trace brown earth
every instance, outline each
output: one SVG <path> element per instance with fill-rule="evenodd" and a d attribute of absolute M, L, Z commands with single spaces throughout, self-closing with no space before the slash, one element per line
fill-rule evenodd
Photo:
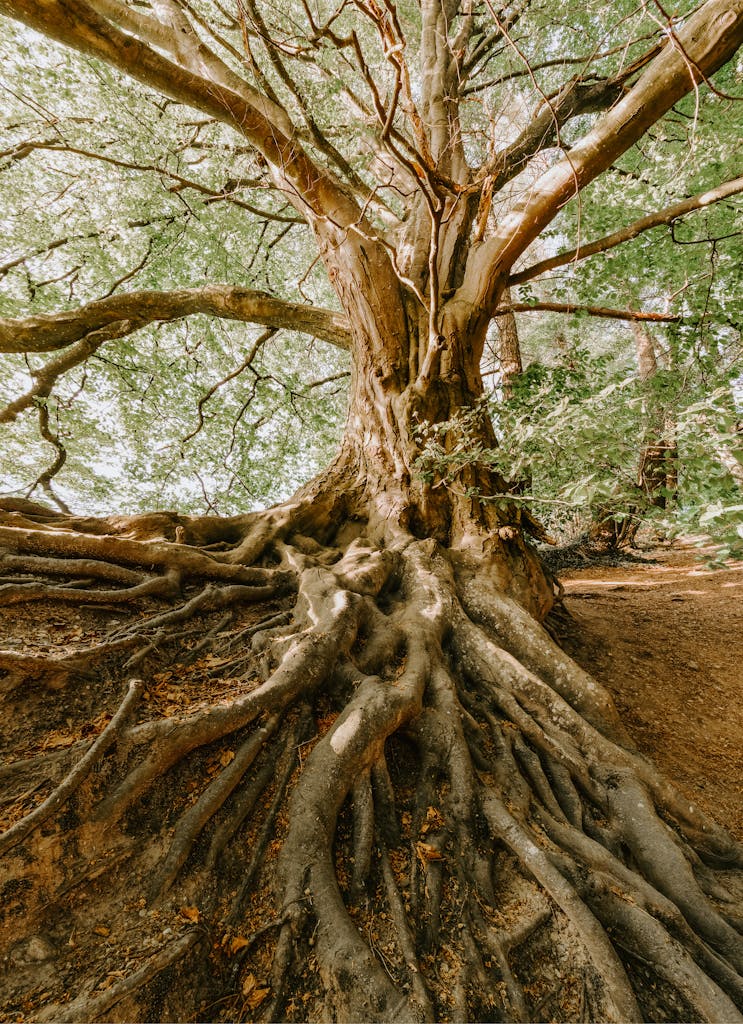
<path fill-rule="evenodd" d="M 636 743 L 691 799 L 739 837 L 743 837 L 743 564 L 730 564 L 720 569 L 709 569 L 701 558 L 712 553 L 687 544 L 648 552 L 643 556 L 653 561 L 615 567 L 593 566 L 565 571 L 559 575 L 565 590 L 565 605 L 572 619 L 560 640 L 567 651 L 613 693 L 621 715 Z"/>
<path fill-rule="evenodd" d="M 636 743 L 696 802 L 731 829 L 743 835 L 743 752 L 743 693 L 743 564 L 710 573 L 699 563 L 697 550 L 687 548 L 648 553 L 656 562 L 574 570 L 561 575 L 572 620 L 564 646 L 612 691 Z M 105 852 L 107 874 L 96 876 L 104 861 L 93 861 L 89 881 L 76 874 L 62 881 L 37 869 L 31 878 L 44 902 L 43 925 L 24 909 L 32 882 L 10 877 L 3 888 L 0 910 L 0 943 L 10 950 L 8 978 L 22 977 L 25 995 L 13 997 L 0 1016 L 17 1022 L 36 1015 L 61 977 L 70 999 L 85 979 L 95 979 L 95 997 L 139 971 L 143 962 L 200 927 L 198 904 L 186 882 L 165 904 L 145 907 L 145 882 L 130 870 L 125 847 Z M 32 769 L 16 780 L 0 763 L 0 831 L 42 801 L 108 721 L 121 700 L 120 663 L 132 653 L 130 647 L 111 656 L 116 671 L 97 671 L 41 686 L 31 678 L 15 691 L 11 673 L 0 681 L 0 705 L 6 700 L 0 720 L 0 751 L 29 759 Z M 233 696 L 235 685 L 250 685 L 224 669 L 233 654 L 198 647 L 206 635 L 227 640 L 217 611 L 184 629 L 177 648 L 164 640 L 151 655 L 144 704 L 157 714 L 173 714 Z M 0 645 L 11 652 L 60 657 L 120 638 L 127 612 L 119 606 L 23 603 L 0 608 Z M 242 977 L 239 989 L 201 1008 L 202 1019 L 248 1019 L 267 995 L 274 945 L 270 929 L 251 947 L 249 960 L 238 960 L 242 937 L 230 931 L 215 933 L 212 953 L 199 971 L 219 979 Z M 186 773 L 177 775 L 146 812 L 169 822 L 191 799 L 195 779 L 215 777 L 235 754 L 223 745 L 202 751 Z M 246 935 L 258 935 L 274 917 L 271 881 L 287 822 L 282 813 L 273 839 L 266 848 L 259 882 L 245 907 L 241 926 Z M 280 612 L 286 606 L 280 600 L 269 605 L 240 607 L 232 627 L 239 632 L 253 627 L 257 619 Z M 298 989 L 309 1004 L 321 1002 L 317 961 L 310 955 Z M 350 847 L 351 819 L 341 817 L 337 867 L 343 880 L 351 875 L 342 851 Z M 377 949 L 392 949 L 384 920 L 375 915 L 375 932 L 369 933 Z M 405 748 L 399 745 L 390 764 L 398 786 L 406 771 Z M 526 976 L 548 979 L 543 960 L 524 960 Z M 122 1000 L 113 1019 L 136 1019 L 136 1003 Z M 307 1019 L 310 1010 L 291 1001 L 285 1010 L 289 1019 Z M 261 822 L 259 818 L 245 835 L 245 850 L 256 848 Z M 154 599 L 141 605 L 142 625 L 162 607 Z M 241 875 L 224 875 L 220 879 L 230 899 Z M 316 722 L 318 739 L 335 720 L 330 710 Z M 53 830 L 42 835 L 40 850 L 58 841 Z M 411 872 L 410 857 L 392 863 L 395 870 Z M 72 827 L 75 808 L 67 807 L 61 820 Z M 158 975 L 158 992 L 166 993 L 168 973 Z M 298 744 L 300 761 L 310 752 L 312 742 Z M 178 992 L 170 1019 L 182 1019 Z M 410 824 L 410 813 L 402 813 L 403 835 Z M 244 871 L 244 861 L 238 858 L 230 870 Z M 445 985 L 449 965 L 439 967 Z M 538 992 L 529 997 L 542 1009 Z"/>

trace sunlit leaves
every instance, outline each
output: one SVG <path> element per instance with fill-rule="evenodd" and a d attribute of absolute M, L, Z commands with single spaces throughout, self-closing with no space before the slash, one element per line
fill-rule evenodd
<path fill-rule="evenodd" d="M 6 91 L 0 135 L 0 226 L 2 230 L 0 316 L 66 309 L 117 290 L 192 286 L 217 281 L 260 288 L 290 300 L 338 306 L 309 228 L 297 223 L 301 209 L 238 132 L 130 81 L 118 72 L 6 22 L 0 48 Z M 235 511 L 286 495 L 332 454 L 341 430 L 345 357 L 282 332 L 234 379 L 227 381 L 257 337 L 253 328 L 198 320 L 160 325 L 104 347 L 60 381 L 44 406 L 69 458 L 57 483 L 72 504 L 95 510 L 165 504 L 185 509 Z M 395 180 L 374 146 L 381 130 L 378 105 L 390 104 L 397 88 L 389 34 L 358 6 L 329 2 L 259 4 L 244 26 L 231 6 L 196 0 L 197 30 L 235 73 L 287 106 L 299 141 L 320 167 L 353 165 L 348 188 L 375 190 L 365 209 L 374 232 L 387 223 L 375 201 L 406 218 L 411 212 L 411 184 L 404 174 Z M 510 143 L 574 75 L 590 81 L 617 74 L 652 47 L 664 25 L 649 6 L 593 0 L 575 6 L 546 2 L 498 7 L 510 27 L 501 33 L 488 6 L 474 5 L 474 32 L 457 61 L 463 89 L 458 113 L 465 155 L 474 165 Z M 741 310 L 732 281 L 742 255 L 733 200 L 637 239 L 627 246 L 531 284 L 516 297 L 670 309 L 685 316 L 673 369 L 683 375 L 692 366 L 700 393 L 733 356 Z M 740 173 L 734 103 L 705 89 L 688 96 L 609 172 L 563 210 L 550 233 L 534 244 L 539 254 L 611 231 L 651 209 Z M 623 452 L 598 430 L 602 416 L 632 435 L 627 359 L 622 366 L 584 365 L 583 393 L 551 376 L 534 424 L 513 424 L 522 448 L 506 448 L 508 477 L 536 458 L 536 420 L 544 415 L 543 436 L 573 432 L 572 484 L 555 499 L 574 504 L 604 492 L 603 470 L 586 475 L 576 465 L 602 450 L 607 474 L 627 475 Z M 396 104 L 387 129 L 407 137 L 396 142 L 401 153 L 416 142 L 411 108 L 422 102 L 429 70 L 421 56 L 422 8 L 412 0 L 395 4 L 400 49 L 408 63 L 411 94 Z M 30 411 L 8 428 L 0 459 L 3 489 L 22 492 L 54 455 L 39 439 Z M 491 226 L 592 122 L 592 113 L 547 133 L 524 171 L 492 203 Z M 0 401 L 29 386 L 44 358 L 1 358 Z M 595 350 L 592 328 L 576 321 L 579 346 Z M 718 78 L 723 93 L 740 85 L 732 64 Z M 554 321 L 523 331 L 533 350 Z M 451 34 L 465 22 L 464 9 L 452 12 Z M 679 17 L 695 6 L 686 0 L 674 7 Z"/>

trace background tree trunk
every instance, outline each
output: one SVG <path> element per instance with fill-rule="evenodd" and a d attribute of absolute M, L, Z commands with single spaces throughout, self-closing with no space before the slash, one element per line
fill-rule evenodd
<path fill-rule="evenodd" d="M 656 439 L 650 436 L 640 455 L 638 475 L 638 485 L 651 505 L 664 510 L 676 490 L 678 481 L 677 464 L 678 454 L 675 438 L 675 425 L 666 413 Z M 648 328 L 640 323 L 633 323 L 632 328 L 636 346 L 639 379 L 644 382 L 651 381 L 659 369 L 654 340 Z M 650 407 L 646 406 L 646 416 L 650 419 L 649 434 L 653 431 L 652 423 L 657 418 Z"/>
<path fill-rule="evenodd" d="M 504 400 L 511 399 L 513 392 L 513 386 L 515 379 L 521 375 L 523 368 L 517 323 L 514 312 L 510 311 L 495 319 L 496 329 L 496 356 L 500 370 L 500 382 Z M 511 301 L 511 288 L 505 288 L 502 299 L 504 305 L 509 305 Z"/>

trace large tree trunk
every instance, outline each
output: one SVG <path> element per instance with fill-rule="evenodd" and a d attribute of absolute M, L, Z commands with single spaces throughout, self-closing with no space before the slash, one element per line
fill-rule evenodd
<path fill-rule="evenodd" d="M 82 519 L 23 503 L 0 505 L 0 608 L 10 640 L 0 659 L 6 708 L 5 830 L 0 836 L 4 1014 L 13 1020 L 344 1020 L 739 1019 L 743 988 L 740 934 L 741 848 L 670 786 L 632 746 L 606 693 L 562 653 L 539 623 L 552 603 L 552 587 L 524 538 L 519 513 L 488 499 L 504 489 L 484 463 L 432 482 L 416 475 L 420 427 L 477 410 L 484 334 L 516 261 L 571 197 L 615 162 L 680 98 L 734 54 L 743 28 L 739 5 L 710 0 L 691 16 L 625 93 L 622 78 L 599 87 L 598 109 L 610 109 L 491 226 L 488 195 L 508 182 L 572 114 L 597 108 L 569 85 L 532 122 L 510 150 L 473 172 L 467 163 L 457 104 L 462 51 L 448 34 L 454 6 L 422 4 L 420 83 L 404 85 L 413 131 L 398 159 L 408 207 L 389 241 L 380 241 L 365 199 L 310 156 L 287 111 L 215 57 L 198 32 L 180 32 L 187 7 L 157 3 L 163 22 L 126 4 L 0 0 L 0 10 L 231 128 L 265 161 L 271 181 L 311 227 L 346 320 L 325 311 L 313 329 L 349 341 L 354 365 L 346 436 L 335 464 L 281 507 L 228 520 L 170 515 Z M 275 325 L 278 309 L 258 295 L 185 291 L 179 303 L 251 304 L 256 321 Z M 383 32 L 385 56 L 401 54 L 388 35 L 395 5 L 368 5 Z M 493 446 L 492 427 L 470 414 L 472 451 Z M 60 360 L 88 356 L 101 341 L 92 330 Z M 394 111 L 381 114 L 380 145 L 393 127 Z M 465 17 L 465 34 L 482 32 L 475 15 Z M 60 317 L 44 317 L 40 324 L 58 335 Z M 38 381 L 24 403 L 49 396 Z M 19 323 L 5 323 L 13 346 Z"/>
<path fill-rule="evenodd" d="M 227 521 L 174 515 L 78 520 L 25 503 L 5 503 L 0 530 L 3 575 L 0 606 L 12 644 L 0 656 L 6 705 L 5 832 L 0 837 L 3 904 L 4 1014 L 41 1020 L 540 1020 L 734 1020 L 743 1004 L 740 898 L 743 852 L 733 840 L 672 788 L 632 746 L 606 693 L 557 647 L 537 620 L 549 610 L 553 592 L 515 518 L 482 499 L 500 484 L 483 468 L 444 488 L 416 477 L 417 421 L 437 422 L 473 405 L 480 393 L 479 369 L 452 333 L 437 372 L 422 373 L 413 338 L 386 347 L 379 320 L 350 317 L 360 352 L 377 351 L 369 366 L 357 358 L 346 438 L 335 464 L 281 507 Z M 29 628 L 43 607 L 48 640 L 29 644 Z M 492 442 L 490 425 L 482 422 L 482 442 Z"/>

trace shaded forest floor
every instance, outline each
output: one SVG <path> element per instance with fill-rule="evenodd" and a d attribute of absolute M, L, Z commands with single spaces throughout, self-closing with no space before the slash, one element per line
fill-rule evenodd
<path fill-rule="evenodd" d="M 612 692 L 624 721 L 638 745 L 694 802 L 738 836 L 743 838 L 743 564 L 731 563 L 723 569 L 709 570 L 700 559 L 700 548 L 683 544 L 642 553 L 648 562 L 631 562 L 618 566 L 594 565 L 559 572 L 572 622 L 562 624 L 560 640 L 568 653 Z"/>

